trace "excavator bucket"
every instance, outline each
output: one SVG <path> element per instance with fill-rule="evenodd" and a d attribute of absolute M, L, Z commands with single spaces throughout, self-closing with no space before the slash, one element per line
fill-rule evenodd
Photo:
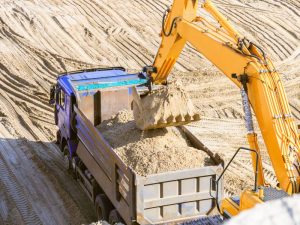
<path fill-rule="evenodd" d="M 136 125 L 139 129 L 144 130 L 160 128 L 171 126 L 177 126 L 186 124 L 191 122 L 200 120 L 200 115 L 195 112 L 195 108 L 186 91 L 182 88 L 181 84 L 177 81 L 166 85 L 155 86 L 151 92 L 144 96 L 140 95 L 135 86 L 133 89 L 133 112 Z"/>

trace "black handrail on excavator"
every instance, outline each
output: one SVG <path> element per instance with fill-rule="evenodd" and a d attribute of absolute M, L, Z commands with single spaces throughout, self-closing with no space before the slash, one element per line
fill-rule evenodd
<path fill-rule="evenodd" d="M 241 150 L 247 151 L 254 152 L 256 156 L 256 161 L 255 176 L 253 192 L 257 192 L 258 188 L 257 180 L 258 172 L 258 154 L 255 150 L 243 147 L 241 147 L 237 149 L 235 153 L 230 160 L 218 178 L 219 179 L 215 179 L 211 178 L 211 186 L 212 187 L 213 183 L 215 186 L 216 194 L 215 198 L 211 193 L 212 188 L 211 187 L 210 189 L 210 195 L 215 201 L 215 203 L 220 214 L 222 215 L 219 205 L 219 197 L 218 195 L 219 183 L 221 179 L 224 175 L 226 171 L 237 155 L 240 151 Z"/>

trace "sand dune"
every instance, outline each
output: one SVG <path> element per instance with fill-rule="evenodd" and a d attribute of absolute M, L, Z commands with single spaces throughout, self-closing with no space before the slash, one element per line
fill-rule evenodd
<path fill-rule="evenodd" d="M 143 66 L 151 64 L 160 42 L 159 34 L 163 12 L 172 2 L 168 0 L 152 0 L 130 1 L 113 0 L 109 1 L 95 0 L 32 0 L 28 1 L 2 0 L 0 7 L 0 167 L 1 174 L 0 181 L 0 224 L 79 224 L 93 221 L 95 217 L 92 206 L 79 187 L 63 169 L 63 162 L 58 149 L 53 142 L 56 130 L 53 120 L 53 109 L 48 104 L 48 92 L 50 85 L 54 83 L 58 73 L 97 66 L 122 66 L 131 70 L 140 70 Z M 300 50 L 300 1 L 256 0 L 215 0 L 216 6 L 238 27 L 239 31 L 264 47 L 281 71 L 294 116 L 300 124 Z M 209 148 L 224 151 L 225 158 L 229 158 L 237 147 L 246 145 L 242 110 L 239 91 L 195 51 L 191 46 L 187 46 L 181 56 L 176 66 L 174 76 L 180 76 L 191 94 L 197 107 L 202 113 L 204 120 L 191 126 Z M 251 184 L 251 165 L 247 154 L 242 154 L 230 170 L 237 183 L 229 181 L 226 187 L 226 194 L 231 195 Z M 265 151 L 264 153 L 266 178 L 271 183 L 277 183 Z M 247 182 L 244 177 L 250 177 Z"/>

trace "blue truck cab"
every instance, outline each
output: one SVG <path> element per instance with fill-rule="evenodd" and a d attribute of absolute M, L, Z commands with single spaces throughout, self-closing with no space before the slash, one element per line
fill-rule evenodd
<path fill-rule="evenodd" d="M 122 87 L 128 87 L 128 94 L 130 95 L 132 86 L 143 84 L 147 82 L 146 78 L 138 74 L 130 74 L 126 73 L 125 69 L 121 67 L 115 67 L 111 68 L 99 68 L 79 71 L 71 72 L 59 75 L 57 80 L 57 84 L 51 88 L 50 95 L 50 103 L 55 104 L 55 123 L 58 127 L 57 136 L 57 142 L 59 143 L 61 151 L 64 151 L 65 147 L 68 147 L 70 157 L 74 156 L 77 146 L 76 126 L 74 106 L 78 105 L 78 98 L 92 96 L 100 90 Z M 98 119 L 98 125 L 100 122 Z"/>

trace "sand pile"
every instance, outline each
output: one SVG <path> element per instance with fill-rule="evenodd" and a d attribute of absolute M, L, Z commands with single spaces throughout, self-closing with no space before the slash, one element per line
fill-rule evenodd
<path fill-rule="evenodd" d="M 224 223 L 226 225 L 237 225 L 241 224 L 246 225 L 259 224 L 270 225 L 293 224 L 300 224 L 300 206 L 299 208 L 300 194 L 295 194 L 292 196 L 283 198 L 272 201 L 270 201 L 266 204 L 258 204 L 253 208 L 242 212 L 236 216 L 229 220 Z"/>
<path fill-rule="evenodd" d="M 181 82 L 177 80 L 177 81 L 170 82 L 167 86 L 162 85 L 161 87 L 144 97 L 140 98 L 137 93 L 134 92 L 134 101 L 133 108 L 134 118 L 136 122 L 137 127 L 142 130 L 150 129 L 162 127 L 187 124 L 193 121 L 197 121 L 200 119 L 200 115 L 196 112 L 193 104 L 187 92 L 183 87 Z"/>
<path fill-rule="evenodd" d="M 143 176 L 158 173 L 183 169 L 200 167 L 211 165 L 214 163 L 206 153 L 191 146 L 184 133 L 179 129 L 175 127 L 171 127 L 152 130 L 142 131 L 136 128 L 133 118 L 133 113 L 130 111 L 121 111 L 116 115 L 99 125 L 98 128 L 117 153 L 127 165 L 131 167 L 139 174 Z"/>
<path fill-rule="evenodd" d="M 108 225 L 110 224 L 106 221 L 96 221 L 98 222 L 94 222 L 88 225 Z"/>
<path fill-rule="evenodd" d="M 89 225 L 111 225 L 106 221 L 96 221 L 98 222 L 94 222 Z M 114 224 L 117 225 L 123 225 L 125 224 L 119 223 Z"/>

